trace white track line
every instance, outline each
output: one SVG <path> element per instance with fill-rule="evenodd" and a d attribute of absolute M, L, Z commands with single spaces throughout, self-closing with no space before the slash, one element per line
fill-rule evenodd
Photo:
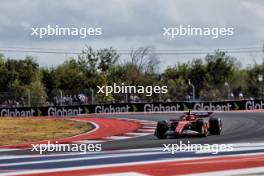
<path fill-rule="evenodd" d="M 155 129 L 155 127 L 144 126 L 140 129 Z"/>
<path fill-rule="evenodd" d="M 151 132 L 149 133 L 156 131 L 153 129 L 141 129 L 143 128 L 139 129 L 138 128 L 137 132 Z"/>
<path fill-rule="evenodd" d="M 114 140 L 118 140 L 127 139 L 134 138 L 134 136 L 112 136 L 108 137 L 103 138 L 105 139 Z"/>
<path fill-rule="evenodd" d="M 140 136 L 150 135 L 151 133 L 135 132 L 128 132 L 130 133 L 125 133 L 125 135 L 129 135 Z"/>
<path fill-rule="evenodd" d="M 202 159 L 200 157 L 196 157 L 194 158 L 178 158 L 170 159 L 159 161 L 153 161 L 135 162 L 128 163 L 114 164 L 109 164 L 93 166 L 83 166 L 75 167 L 50 169 L 45 169 L 33 171 L 34 170 L 28 171 L 21 171 L 10 173 L 6 173 L 0 174 L 0 176 L 6 175 L 4 176 L 18 175 L 33 174 L 51 172 L 62 172 L 78 170 L 87 169 L 98 169 L 110 167 L 125 166 L 141 165 L 145 164 L 158 163 L 163 163 L 177 161 L 197 160 L 198 160 Z M 225 156 L 212 156 L 208 158 L 218 158 L 232 156 L 234 155 L 227 155 Z M 242 154 L 238 156 L 252 156 L 257 155 L 259 154 Z"/>
<path fill-rule="evenodd" d="M 11 149 L 7 148 L 3 148 L 3 150 L 1 147 L 0 152 L 14 151 L 21 150 L 19 149 L 15 149 L 11 148 L 13 149 L 9 148 Z"/>
<path fill-rule="evenodd" d="M 76 143 L 89 144 L 96 143 L 100 143 L 108 141 L 106 140 L 83 140 L 79 141 L 73 141 Z"/>
<path fill-rule="evenodd" d="M 240 169 L 236 169 L 223 171 L 209 172 L 202 173 L 196 174 L 184 175 L 187 176 L 204 176 L 208 175 L 213 176 L 224 176 L 222 175 L 228 176 L 245 175 L 250 175 L 254 174 L 258 175 L 259 172 L 262 175 L 264 172 L 264 167 L 253 167 L 255 168 Z"/>
<path fill-rule="evenodd" d="M 134 156 L 140 156 L 151 155 L 155 155 L 164 154 L 164 152 L 162 151 L 154 151 L 156 152 L 152 152 L 130 153 L 123 153 L 109 154 L 105 156 L 97 156 L 83 157 L 81 154 L 80 157 L 75 158 L 71 158 L 55 159 L 57 158 L 47 160 L 31 161 L 13 162 L 15 163 L 0 164 L 0 167 L 12 166 L 25 165 L 36 165 L 46 163 L 58 163 L 63 162 L 78 161 L 91 160 L 96 159 L 113 158 L 118 158 Z"/>

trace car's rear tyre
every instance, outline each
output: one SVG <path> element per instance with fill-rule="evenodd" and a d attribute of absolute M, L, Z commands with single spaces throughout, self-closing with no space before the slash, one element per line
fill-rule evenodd
<path fill-rule="evenodd" d="M 208 135 L 208 126 L 204 120 L 202 119 L 198 119 L 196 123 L 196 125 L 197 131 L 198 131 L 200 136 L 203 137 L 207 137 Z"/>
<path fill-rule="evenodd" d="M 212 117 L 214 118 L 210 118 L 209 121 L 209 130 L 212 135 L 220 135 L 222 130 L 222 122 L 220 118 L 218 118 Z"/>
<path fill-rule="evenodd" d="M 167 125 L 168 124 L 164 121 L 159 121 L 157 124 L 155 132 L 155 137 L 156 135 L 158 139 L 163 139 L 167 137 L 164 135 L 168 128 Z"/>

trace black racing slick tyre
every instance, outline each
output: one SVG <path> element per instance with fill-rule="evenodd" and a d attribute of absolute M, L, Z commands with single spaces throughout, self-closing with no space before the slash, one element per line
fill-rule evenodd
<path fill-rule="evenodd" d="M 209 121 L 209 130 L 212 135 L 220 135 L 222 130 L 222 122 L 220 118 L 218 118 L 212 117 L 214 118 L 210 118 Z"/>
<path fill-rule="evenodd" d="M 196 122 L 196 126 L 197 130 L 198 131 L 200 136 L 203 137 L 207 137 L 208 133 L 208 126 L 206 122 L 202 119 L 198 119 Z"/>
<path fill-rule="evenodd" d="M 155 136 L 159 139 L 164 139 L 167 137 L 164 135 L 168 128 L 167 125 L 166 121 L 159 121 L 157 124 L 155 132 Z"/>

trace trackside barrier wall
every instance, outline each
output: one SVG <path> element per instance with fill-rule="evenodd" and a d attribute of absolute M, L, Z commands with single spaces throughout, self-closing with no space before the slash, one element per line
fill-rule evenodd
<path fill-rule="evenodd" d="M 259 110 L 264 109 L 264 100 L 244 100 L 242 101 L 230 101 L 208 102 L 179 102 L 157 103 L 139 103 L 109 104 L 86 105 L 74 106 L 60 106 L 38 107 L 29 107 L 7 108 L 0 108 L 0 117 L 9 116 L 69 116 L 74 116 L 80 114 L 97 113 L 101 113 L 132 112 L 148 112 L 185 111 L 189 109 L 196 111 L 223 111 L 246 110 Z"/>

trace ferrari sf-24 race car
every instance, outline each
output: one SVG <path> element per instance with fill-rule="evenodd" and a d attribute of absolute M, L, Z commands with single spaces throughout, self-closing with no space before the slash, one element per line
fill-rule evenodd
<path fill-rule="evenodd" d="M 183 136 L 188 136 L 193 135 L 205 137 L 209 135 L 220 135 L 222 130 L 222 123 L 221 119 L 213 116 L 213 112 L 193 112 L 193 113 L 189 111 L 189 112 L 185 113 L 182 115 L 177 119 L 159 121 L 157 124 L 154 135 L 159 139 L 173 138 Z"/>

